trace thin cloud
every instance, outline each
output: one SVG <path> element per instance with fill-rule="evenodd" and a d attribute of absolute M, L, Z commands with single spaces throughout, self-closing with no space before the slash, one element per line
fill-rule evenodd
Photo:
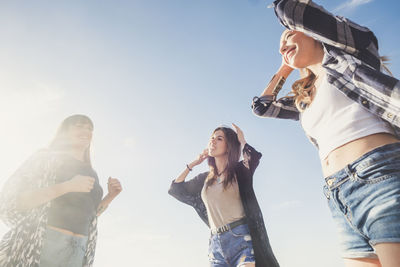
<path fill-rule="evenodd" d="M 65 91 L 55 86 L 51 86 L 44 83 L 36 82 L 38 83 L 32 83 L 29 88 L 21 85 L 16 87 L 14 86 L 6 87 L 2 93 L 2 97 L 0 100 L 0 111 L 9 111 L 4 114 L 8 114 L 14 110 L 13 114 L 18 111 L 20 111 L 26 116 L 26 111 L 30 110 L 36 113 L 47 111 L 49 110 L 49 107 L 53 107 L 61 102 L 65 95 Z"/>
<path fill-rule="evenodd" d="M 345 10 L 352 10 L 359 7 L 360 6 L 371 2 L 374 0 L 350 0 L 340 5 L 334 10 L 335 12 Z"/>
<path fill-rule="evenodd" d="M 275 211 L 279 211 L 289 209 L 296 209 L 301 208 L 303 207 L 303 203 L 301 201 L 297 200 L 290 200 L 278 204 L 273 208 Z"/>
<path fill-rule="evenodd" d="M 135 147 L 136 143 L 136 138 L 132 137 L 126 137 L 123 142 L 123 145 L 128 148 L 130 149 Z"/>

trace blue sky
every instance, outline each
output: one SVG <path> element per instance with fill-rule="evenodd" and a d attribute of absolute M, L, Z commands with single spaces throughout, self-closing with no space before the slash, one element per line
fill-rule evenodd
<path fill-rule="evenodd" d="M 62 119 L 74 113 L 88 114 L 94 121 L 93 161 L 103 185 L 110 174 L 120 179 L 124 190 L 102 217 L 99 224 L 99 236 L 95 267 L 140 265 L 145 266 L 159 266 L 198 267 L 207 265 L 207 249 L 209 232 L 192 208 L 178 202 L 167 194 L 170 183 L 205 146 L 213 129 L 219 125 L 235 122 L 243 129 L 248 142 L 264 154 L 256 174 L 254 186 L 263 212 L 272 246 L 282 266 L 342 266 L 336 234 L 322 191 L 323 181 L 317 153 L 296 122 L 256 118 L 250 111 L 251 98 L 260 93 L 279 65 L 278 42 L 283 29 L 268 6 L 271 1 L 245 0 L 210 0 L 196 1 L 174 0 L 136 0 L 131 1 L 25 1 L 0 3 L 0 122 L 2 126 L 0 142 L 0 183 L 4 182 L 26 157 L 49 143 Z M 329 10 L 349 18 L 372 29 L 379 39 L 381 54 L 391 57 L 390 68 L 396 77 L 400 77 L 400 38 L 397 33 L 400 26 L 398 1 L 358 0 L 322 0 L 317 2 Z M 195 168 L 193 174 L 207 170 L 206 164 Z M 7 230 L 2 225 L 1 234 Z"/>

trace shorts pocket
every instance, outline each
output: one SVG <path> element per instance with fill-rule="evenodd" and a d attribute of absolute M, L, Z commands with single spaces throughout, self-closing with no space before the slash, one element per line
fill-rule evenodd
<path fill-rule="evenodd" d="M 360 168 L 356 168 L 356 171 L 354 175 L 357 181 L 368 184 L 377 183 L 384 180 L 391 178 L 395 178 L 400 177 L 400 158 L 388 158 L 388 159 L 376 161 L 371 161 L 370 164 L 364 165 Z"/>
<path fill-rule="evenodd" d="M 235 237 L 242 237 L 249 236 L 250 240 L 251 239 L 247 225 L 240 225 L 234 228 L 230 229 L 230 233 Z"/>

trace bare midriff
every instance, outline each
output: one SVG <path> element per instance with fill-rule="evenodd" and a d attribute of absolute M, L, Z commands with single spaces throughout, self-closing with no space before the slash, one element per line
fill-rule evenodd
<path fill-rule="evenodd" d="M 388 133 L 377 133 L 360 138 L 347 143 L 337 148 L 331 152 L 329 154 L 325 159 L 321 160 L 322 169 L 324 177 L 327 177 L 342 169 L 351 163 L 359 158 L 366 153 L 384 145 L 399 142 L 400 140 L 393 135 Z"/>
<path fill-rule="evenodd" d="M 84 235 L 75 233 L 68 230 L 56 227 L 49 225 L 47 225 L 47 227 L 54 230 L 62 233 L 65 234 L 73 236 L 82 237 L 87 237 Z"/>

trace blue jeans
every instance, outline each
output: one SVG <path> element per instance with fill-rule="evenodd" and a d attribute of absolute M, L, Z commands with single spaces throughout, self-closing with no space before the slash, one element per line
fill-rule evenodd
<path fill-rule="evenodd" d="M 237 267 L 241 266 L 246 263 L 254 263 L 255 261 L 254 253 L 251 238 L 247 224 L 243 224 L 233 228 L 221 234 L 216 234 L 211 236 L 209 242 L 209 261 L 211 267 Z"/>
<path fill-rule="evenodd" d="M 324 187 L 324 192 L 327 198 L 334 220 L 338 226 L 343 258 L 378 258 L 372 246 L 380 243 L 393 242 L 400 243 L 400 143 L 395 143 L 382 146 L 367 153 L 343 169 L 325 179 L 326 183 Z"/>
<path fill-rule="evenodd" d="M 42 249 L 41 250 L 40 267 L 83 267 L 83 261 L 86 249 L 87 237 L 81 237 L 68 235 L 52 229 L 47 228 L 43 241 Z"/>

